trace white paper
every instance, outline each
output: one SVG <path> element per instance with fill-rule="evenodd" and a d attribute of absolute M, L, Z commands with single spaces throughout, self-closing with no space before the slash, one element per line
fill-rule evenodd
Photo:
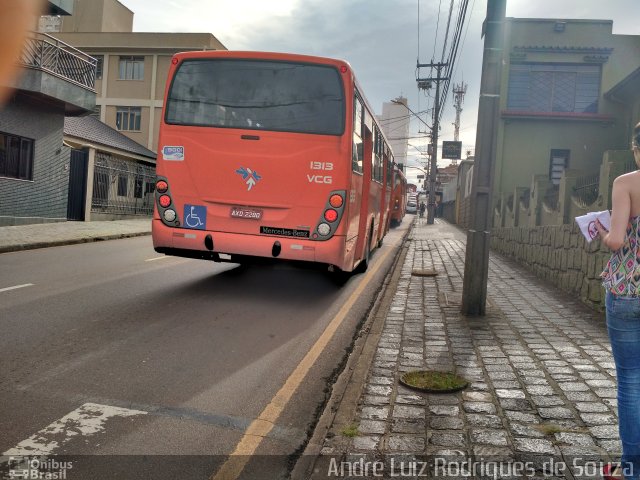
<path fill-rule="evenodd" d="M 599 235 L 595 225 L 595 221 L 597 218 L 605 229 L 610 230 L 611 222 L 610 212 L 607 210 L 596 212 L 590 212 L 582 216 L 575 217 L 575 219 L 583 234 L 587 241 L 590 242 Z"/>

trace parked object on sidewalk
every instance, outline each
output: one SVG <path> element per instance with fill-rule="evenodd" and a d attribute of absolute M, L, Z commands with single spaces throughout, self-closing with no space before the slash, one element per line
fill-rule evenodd
<path fill-rule="evenodd" d="M 616 369 L 618 384 L 618 399 L 619 431 L 622 447 L 621 468 L 625 479 L 640 478 L 640 411 L 637 407 L 640 403 L 640 220 L 640 170 L 619 176 L 614 180 L 612 192 L 612 204 L 611 225 L 609 231 L 596 219 L 595 226 L 602 243 L 614 251 L 602 274 L 606 295 L 605 303 L 607 323 Z M 633 130 L 632 150 L 637 165 L 640 169 L 640 122 Z M 616 478 L 610 474 L 608 478 Z"/>

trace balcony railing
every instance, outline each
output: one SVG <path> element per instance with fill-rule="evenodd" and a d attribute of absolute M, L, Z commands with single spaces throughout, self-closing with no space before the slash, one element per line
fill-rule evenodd
<path fill-rule="evenodd" d="M 45 33 L 32 32 L 26 40 L 20 61 L 27 68 L 40 69 L 84 88 L 95 91 L 95 81 L 97 60 L 81 51 Z"/>

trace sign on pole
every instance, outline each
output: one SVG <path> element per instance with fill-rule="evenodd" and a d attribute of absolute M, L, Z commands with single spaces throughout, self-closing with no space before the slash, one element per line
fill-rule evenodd
<path fill-rule="evenodd" d="M 442 158 L 445 159 L 460 160 L 461 156 L 462 142 L 460 141 L 443 141 Z"/>

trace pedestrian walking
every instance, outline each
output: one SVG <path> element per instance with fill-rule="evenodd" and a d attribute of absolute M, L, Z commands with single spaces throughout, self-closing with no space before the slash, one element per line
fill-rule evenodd
<path fill-rule="evenodd" d="M 424 214 L 426 207 L 424 203 L 425 202 L 420 202 L 419 211 L 419 217 L 423 218 Z"/>
<path fill-rule="evenodd" d="M 602 274 L 605 290 L 606 320 L 616 368 L 618 387 L 617 391 L 619 424 L 619 432 L 622 445 L 622 457 L 619 465 L 606 465 L 603 471 L 604 479 L 640 479 L 640 241 L 640 122 L 633 129 L 632 150 L 638 170 L 617 177 L 613 182 L 612 199 L 611 225 L 609 232 L 596 220 L 596 227 L 602 243 L 614 251 Z"/>

